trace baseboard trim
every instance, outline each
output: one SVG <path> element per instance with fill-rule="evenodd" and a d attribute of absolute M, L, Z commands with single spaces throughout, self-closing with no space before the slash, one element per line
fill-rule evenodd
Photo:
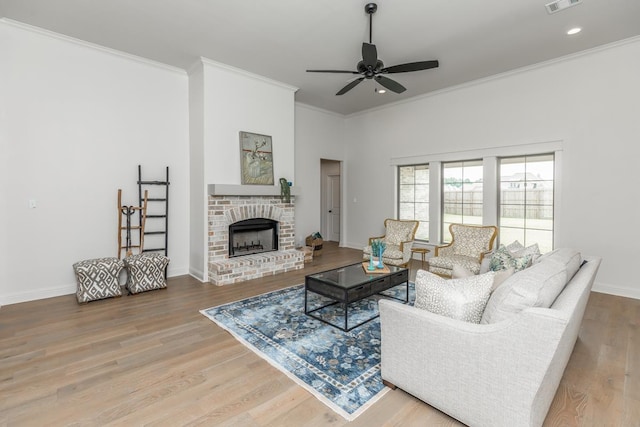
<path fill-rule="evenodd" d="M 2 296 L 0 302 L 0 306 L 2 306 L 19 303 L 43 299 L 55 297 L 72 294 L 76 293 L 76 284 L 72 284 L 51 288 L 43 288 Z"/>
<path fill-rule="evenodd" d="M 592 288 L 592 291 L 602 293 L 624 297 L 636 299 L 640 299 L 640 289 L 634 289 L 596 282 L 595 282 Z"/>
<path fill-rule="evenodd" d="M 42 288 L 11 294 L 0 296 L 0 307 L 7 305 L 43 299 L 67 295 L 75 294 L 78 286 L 74 283 L 51 288 Z M 180 267 L 179 268 L 169 269 L 167 271 L 167 277 L 173 277 L 190 274 L 187 267 Z M 126 278 L 126 273 L 123 268 L 119 277 L 121 285 L 124 285 Z"/>

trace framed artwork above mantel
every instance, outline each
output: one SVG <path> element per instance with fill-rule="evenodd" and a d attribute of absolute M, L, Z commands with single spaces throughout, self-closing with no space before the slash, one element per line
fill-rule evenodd
<path fill-rule="evenodd" d="M 274 185 L 273 161 L 272 140 L 271 136 L 241 131 L 239 132 L 240 141 L 241 181 L 242 185 Z"/>

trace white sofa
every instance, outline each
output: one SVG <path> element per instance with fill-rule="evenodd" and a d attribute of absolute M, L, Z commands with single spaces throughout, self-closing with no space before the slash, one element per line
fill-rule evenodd
<path fill-rule="evenodd" d="M 575 274 L 571 274 L 572 266 L 566 266 L 567 276 L 572 276 L 549 308 L 541 308 L 539 301 L 517 313 L 497 315 L 495 323 L 468 323 L 386 299 L 379 301 L 381 330 L 381 375 L 387 385 L 398 387 L 468 425 L 497 427 L 540 426 L 544 421 L 576 341 L 587 302 L 601 259 L 589 256 Z M 503 286 L 529 283 L 543 267 L 532 266 L 511 276 L 490 297 L 485 314 L 491 305 L 493 311 L 505 296 L 505 291 L 498 295 Z M 552 253 L 541 258 L 540 263 L 556 262 Z"/>

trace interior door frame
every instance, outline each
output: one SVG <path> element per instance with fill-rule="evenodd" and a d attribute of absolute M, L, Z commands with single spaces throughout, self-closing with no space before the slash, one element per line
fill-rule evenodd
<path fill-rule="evenodd" d="M 340 182 L 340 212 L 339 216 L 340 230 L 339 232 L 340 238 L 338 243 L 343 239 L 343 202 L 344 180 L 342 174 L 342 161 L 329 159 L 321 159 L 320 178 L 321 185 L 320 198 L 320 229 L 324 239 L 329 240 L 331 236 L 328 235 L 328 231 L 329 227 L 327 219 L 329 207 L 328 206 L 328 197 L 330 194 L 330 189 L 328 189 L 329 175 L 339 176 Z"/>

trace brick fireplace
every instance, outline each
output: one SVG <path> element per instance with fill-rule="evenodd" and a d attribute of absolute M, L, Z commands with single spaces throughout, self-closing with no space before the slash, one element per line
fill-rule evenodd
<path fill-rule="evenodd" d="M 291 196 L 291 203 L 283 203 L 279 195 L 270 194 L 279 192 L 278 187 L 254 188 L 250 186 L 230 186 L 210 185 L 208 203 L 208 267 L 209 281 L 216 285 L 225 285 L 304 268 L 304 252 L 295 249 L 295 211 L 294 206 L 295 196 Z M 277 222 L 277 250 L 269 251 L 246 255 L 230 257 L 229 227 L 242 221 L 261 218 Z"/>

